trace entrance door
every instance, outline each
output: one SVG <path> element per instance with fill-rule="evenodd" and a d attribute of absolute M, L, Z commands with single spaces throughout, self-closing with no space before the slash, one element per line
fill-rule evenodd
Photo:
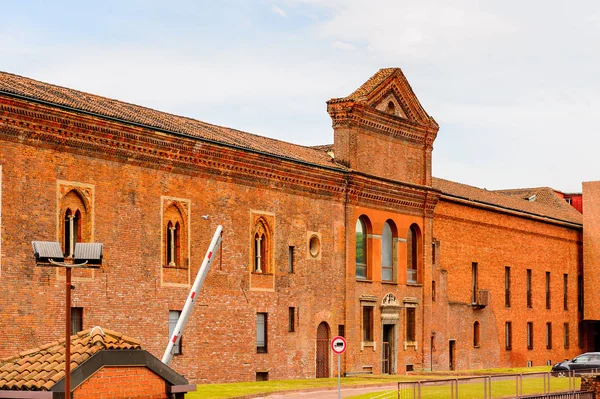
<path fill-rule="evenodd" d="M 393 356 L 394 350 L 393 351 L 394 335 L 394 325 L 384 324 L 383 327 L 383 334 L 382 357 L 382 374 L 393 374 L 394 372 L 393 368 L 394 362 Z"/>
<path fill-rule="evenodd" d="M 316 378 L 329 378 L 329 353 L 330 345 L 329 328 L 326 322 L 322 322 L 318 327 L 317 333 L 316 352 Z"/>
<path fill-rule="evenodd" d="M 450 340 L 449 343 L 449 370 L 455 370 L 456 365 L 455 352 L 455 340 Z"/>

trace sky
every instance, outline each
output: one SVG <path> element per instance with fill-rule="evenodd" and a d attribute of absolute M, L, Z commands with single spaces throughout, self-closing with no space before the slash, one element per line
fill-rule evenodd
<path fill-rule="evenodd" d="M 0 0 L 0 70 L 15 74 L 302 145 L 317 145 L 333 143 L 331 120 L 326 111 L 326 100 L 348 95 L 382 67 L 401 67 L 423 107 L 441 125 L 433 150 L 433 176 L 488 189 L 549 186 L 562 192 L 581 192 L 581 181 L 600 180 L 598 153 L 600 146 L 600 1 L 519 0 L 487 1 L 435 0 L 201 0 L 193 1 L 117 0 L 90 1 Z"/>

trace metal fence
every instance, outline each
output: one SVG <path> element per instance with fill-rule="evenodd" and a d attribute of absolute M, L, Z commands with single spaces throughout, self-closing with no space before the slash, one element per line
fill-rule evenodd
<path fill-rule="evenodd" d="M 538 398 L 569 399 L 594 399 L 593 392 L 580 391 L 580 374 L 587 372 L 593 372 L 597 370 L 579 370 L 576 375 L 573 371 L 559 374 L 549 372 L 535 373 L 494 375 L 408 382 L 398 382 L 398 399 L 432 399 L 436 398 L 461 399 Z"/>

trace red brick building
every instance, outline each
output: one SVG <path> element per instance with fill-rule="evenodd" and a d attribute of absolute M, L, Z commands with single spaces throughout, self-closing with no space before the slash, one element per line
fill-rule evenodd
<path fill-rule="evenodd" d="M 439 126 L 424 110 L 399 68 L 382 69 L 349 96 L 328 101 L 327 109 L 333 121 L 333 145 L 304 147 L 0 72 L 0 283 L 5 289 L 0 298 L 0 323 L 5 339 L 0 342 L 0 357 L 62 336 L 63 273 L 35 266 L 30 243 L 35 240 L 59 241 L 68 257 L 77 241 L 103 242 L 105 258 L 101 269 L 74 273 L 73 316 L 76 329 L 100 325 L 140 338 L 151 353 L 160 357 L 169 337 L 169 321 L 177 318 L 216 226 L 224 225 L 223 246 L 211 269 L 172 365 L 192 382 L 317 377 L 333 375 L 336 366 L 328 342 L 335 335 L 345 335 L 349 345 L 342 364 L 343 372 L 401 373 L 406 370 L 541 365 L 594 348 L 594 324 L 582 324 L 584 266 L 582 236 L 583 217 L 552 189 L 541 189 L 526 197 L 515 190 L 492 192 L 431 177 L 432 150 Z"/>

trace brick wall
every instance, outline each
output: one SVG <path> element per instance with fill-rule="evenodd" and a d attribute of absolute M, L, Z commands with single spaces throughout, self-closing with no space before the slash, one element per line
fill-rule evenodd
<path fill-rule="evenodd" d="M 167 399 L 166 386 L 164 380 L 150 370 L 144 367 L 103 367 L 90 378 L 74 390 L 73 395 L 74 399 Z"/>
<path fill-rule="evenodd" d="M 100 325 L 140 339 L 151 353 L 160 358 L 168 342 L 168 311 L 182 309 L 190 286 L 172 286 L 161 283 L 162 222 L 161 203 L 163 197 L 185 198 L 190 203 L 190 274 L 195 277 L 217 224 L 224 225 L 222 250 L 217 255 L 183 337 L 182 355 L 174 358 L 172 366 L 192 382 L 253 380 L 257 371 L 268 371 L 270 379 L 314 376 L 316 331 L 319 323 L 326 322 L 334 330 L 344 322 L 344 208 L 337 191 L 319 188 L 326 184 L 341 187 L 343 176 L 301 165 L 268 163 L 269 178 L 257 165 L 267 162 L 245 152 L 229 150 L 223 157 L 222 168 L 201 166 L 191 170 L 131 160 L 139 156 L 133 153 L 126 157 L 106 151 L 100 152 L 72 136 L 76 134 L 95 134 L 81 127 L 38 140 L 15 141 L 6 125 L 1 125 L 0 163 L 3 167 L 2 262 L 0 284 L 10 288 L 11 295 L 0 296 L 1 328 L 6 338 L 0 345 L 0 356 L 7 356 L 60 338 L 63 327 L 64 285 L 57 269 L 36 267 L 31 248 L 32 240 L 60 240 L 57 214 L 58 180 L 93 188 L 93 240 L 104 243 L 104 262 L 100 269 L 74 279 L 73 306 L 83 307 L 83 328 Z M 249 277 L 251 214 L 274 214 L 273 271 L 271 289 L 252 290 Z M 256 312 L 268 312 L 268 353 L 256 353 Z M 309 254 L 307 232 L 319 233 L 322 251 L 316 259 Z M 134 141 L 155 133 L 111 124 Z M 22 133 L 34 136 L 38 130 L 57 128 L 45 119 L 39 119 Z M 297 329 L 288 333 L 288 307 L 297 308 Z M 295 247 L 294 273 L 288 273 L 288 246 Z M 107 125 L 103 121 L 87 118 L 79 126 Z M 57 111 L 44 110 L 44 116 Z M 274 179 L 287 179 L 284 185 Z M 210 214 L 208 222 L 200 217 Z"/>
<path fill-rule="evenodd" d="M 584 254 L 583 258 L 584 262 L 584 293 L 585 291 L 584 315 L 586 320 L 600 320 L 600 307 L 597 306 L 600 301 L 600 294 L 597 288 L 600 284 L 600 276 L 597 270 L 598 265 L 600 261 L 600 182 L 583 182 L 583 195 L 584 239 Z"/>
<path fill-rule="evenodd" d="M 432 327 L 436 332 L 437 350 L 442 357 L 438 368 L 447 369 L 448 340 L 456 340 L 458 369 L 503 366 L 525 367 L 528 360 L 535 366 L 545 365 L 548 360 L 554 362 L 569 358 L 581 352 L 577 340 L 577 327 L 582 315 L 577 310 L 577 277 L 580 272 L 582 241 L 581 230 L 526 219 L 441 200 L 435 210 L 433 235 L 440 243 L 439 265 L 435 269 L 434 274 L 441 284 L 439 292 L 448 298 L 433 305 Z M 478 263 L 479 289 L 490 291 L 491 302 L 486 308 L 478 309 L 471 306 L 472 262 Z M 511 267 L 511 307 L 505 306 L 505 266 Z M 526 306 L 526 269 L 532 269 L 532 309 Z M 505 350 L 505 321 L 512 321 L 512 350 Z M 526 344 L 526 322 L 533 322 L 534 350 L 529 350 Z M 481 345 L 478 349 L 473 347 L 473 324 L 476 320 L 480 323 Z M 545 281 L 546 272 L 550 272 L 551 308 L 546 310 Z M 563 309 L 563 275 L 568 273 L 568 310 Z M 546 322 L 552 322 L 552 349 L 546 349 Z M 569 323 L 569 348 L 563 346 L 563 323 Z"/>

